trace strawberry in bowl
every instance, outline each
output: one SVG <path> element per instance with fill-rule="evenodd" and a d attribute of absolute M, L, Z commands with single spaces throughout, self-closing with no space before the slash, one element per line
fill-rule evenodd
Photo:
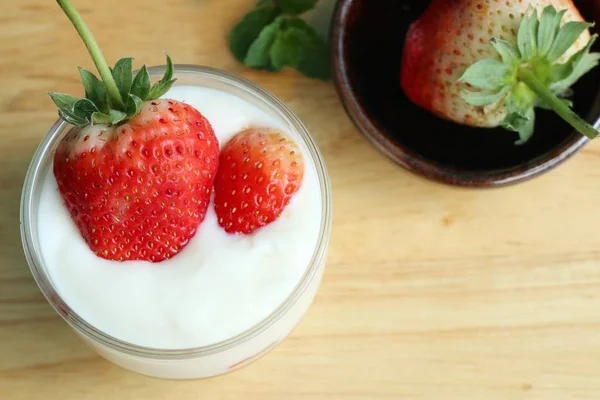
<path fill-rule="evenodd" d="M 571 0 L 555 0 L 486 2 L 469 0 L 455 1 L 435 0 L 411 26 L 406 36 L 401 69 L 401 85 L 411 101 L 443 118 L 465 125 L 488 128 L 501 126 L 506 129 L 518 132 L 520 139 L 515 143 L 522 144 L 529 140 L 535 128 L 535 108 L 539 107 L 552 110 L 585 136 L 595 138 L 598 134 L 597 130 L 570 110 L 570 89 L 581 77 L 598 65 L 600 54 L 589 52 L 598 35 L 591 36 L 588 30 L 593 24 L 585 22 Z"/>
<path fill-rule="evenodd" d="M 600 122 L 600 109 L 595 102 L 600 84 L 600 68 L 596 68 L 598 43 L 594 38 L 597 31 L 591 1 L 469 1 L 405 0 L 394 2 L 359 0 L 339 0 L 333 19 L 333 64 L 338 73 L 333 76 L 337 91 L 351 119 L 372 144 L 399 165 L 425 178 L 451 185 L 474 187 L 494 187 L 523 182 L 551 170 L 571 157 L 596 135 L 594 127 Z"/>

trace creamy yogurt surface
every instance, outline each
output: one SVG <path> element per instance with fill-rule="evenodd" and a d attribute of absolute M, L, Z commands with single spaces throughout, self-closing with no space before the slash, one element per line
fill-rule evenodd
<path fill-rule="evenodd" d="M 39 242 L 47 271 L 60 296 L 82 318 L 96 328 L 119 339 L 136 345 L 164 349 L 183 349 L 209 345 L 228 339 L 249 329 L 273 312 L 292 292 L 309 266 L 318 238 L 321 221 L 321 195 L 316 168 L 305 146 L 277 116 L 270 115 L 244 99 L 216 89 L 191 86 L 174 86 L 164 97 L 186 102 L 199 110 L 209 120 L 222 147 L 233 135 L 252 124 L 281 128 L 283 134 L 296 141 L 303 152 L 305 167 L 303 184 L 279 219 L 249 235 L 229 235 L 219 226 L 211 201 L 205 219 L 188 245 L 172 259 L 156 264 L 140 261 L 119 262 L 100 259 L 88 248 L 62 202 L 51 168 L 47 170 L 39 204 L 38 217 Z"/>

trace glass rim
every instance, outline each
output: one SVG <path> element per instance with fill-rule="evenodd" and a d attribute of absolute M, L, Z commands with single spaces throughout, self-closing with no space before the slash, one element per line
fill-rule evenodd
<path fill-rule="evenodd" d="M 52 307 L 76 332 L 110 349 L 134 356 L 151 359 L 182 359 L 207 356 L 227 351 L 250 340 L 270 328 L 287 313 L 300 298 L 309 286 L 326 255 L 331 229 L 332 200 L 330 183 L 324 160 L 315 142 L 304 125 L 290 108 L 274 95 L 265 89 L 247 80 L 216 68 L 187 64 L 174 64 L 175 75 L 197 75 L 237 87 L 262 100 L 279 113 L 304 143 L 311 157 L 317 172 L 322 201 L 321 218 L 319 236 L 311 259 L 298 283 L 282 303 L 266 317 L 243 332 L 228 339 L 209 345 L 180 349 L 163 349 L 136 345 L 110 335 L 93 326 L 77 314 L 60 295 L 45 271 L 43 260 L 37 244 L 39 240 L 33 229 L 35 187 L 42 182 L 41 174 L 46 167 L 45 158 L 52 147 L 64 134 L 64 130 L 69 124 L 59 119 L 54 123 L 39 144 L 31 160 L 25 179 L 21 197 L 20 214 L 20 226 L 23 249 L 30 269 L 38 287 Z M 165 72 L 166 65 L 148 67 L 151 78 L 160 77 Z M 70 309 L 66 314 L 57 304 L 53 296 L 57 298 Z M 50 287 L 53 293 L 45 288 Z"/>

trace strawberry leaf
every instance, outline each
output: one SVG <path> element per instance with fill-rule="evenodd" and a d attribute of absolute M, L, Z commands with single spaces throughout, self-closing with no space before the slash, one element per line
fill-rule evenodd
<path fill-rule="evenodd" d="M 508 83 L 511 71 L 509 67 L 498 60 L 494 59 L 484 59 L 477 62 L 468 68 L 458 80 L 467 83 L 476 88 L 487 90 L 499 90 Z"/>
<path fill-rule="evenodd" d="M 103 124 L 110 125 L 111 123 L 111 119 L 109 115 L 101 112 L 94 112 L 91 116 L 91 125 Z"/>
<path fill-rule="evenodd" d="M 123 121 L 127 116 L 124 112 L 115 110 L 110 110 L 109 114 L 102 113 L 98 112 L 93 113 L 91 117 L 91 124 L 94 125 L 101 124 L 112 125 L 116 125 Z"/>
<path fill-rule="evenodd" d="M 247 14 L 232 30 L 229 37 L 229 47 L 233 54 L 240 62 L 244 62 L 249 49 L 252 44 L 267 25 L 271 24 L 276 17 L 280 14 L 279 10 L 271 4 L 264 4 Z"/>
<path fill-rule="evenodd" d="M 307 11 L 313 8 L 316 4 L 318 0 L 278 0 L 277 3 L 283 12 L 290 14 L 297 15 Z"/>
<path fill-rule="evenodd" d="M 133 81 L 131 89 L 131 94 L 135 95 L 141 99 L 145 100 L 150 92 L 151 87 L 149 74 L 145 65 L 143 65 L 137 73 Z"/>
<path fill-rule="evenodd" d="M 71 95 L 52 92 L 48 93 L 57 107 L 61 110 L 72 112 L 74 105 L 79 99 Z"/>
<path fill-rule="evenodd" d="M 95 106 L 93 102 L 86 98 L 84 98 L 79 100 L 74 104 L 73 109 L 73 113 L 78 117 L 84 119 L 89 122 L 91 121 L 91 117 L 93 113 L 99 111 L 97 107 Z"/>
<path fill-rule="evenodd" d="M 541 56 L 545 56 L 550 49 L 560 27 L 560 22 L 562 18 L 563 10 L 562 14 L 556 12 L 556 8 L 549 6 L 543 9 L 538 30 L 537 40 L 538 52 Z"/>
<path fill-rule="evenodd" d="M 58 113 L 60 118 L 72 125 L 78 126 L 79 127 L 83 127 L 89 124 L 89 121 L 73 116 L 73 114 L 66 113 L 59 109 Z"/>
<path fill-rule="evenodd" d="M 524 115 L 519 113 L 509 113 L 506 117 L 502 124 L 505 129 L 517 132 L 519 135 L 519 139 L 514 143 L 517 145 L 522 145 L 526 143 L 531 137 L 533 133 L 534 129 L 535 121 L 535 115 L 533 106 L 526 111 Z"/>
<path fill-rule="evenodd" d="M 78 116 L 74 113 L 74 106 L 80 99 L 70 95 L 51 92 L 49 94 L 51 98 L 57 107 L 59 115 L 62 119 L 71 124 L 77 126 L 85 126 L 90 122 L 85 119 Z"/>
<path fill-rule="evenodd" d="M 589 53 L 591 47 L 597 39 L 598 35 L 593 35 L 588 42 L 585 48 L 571 56 L 569 60 L 563 64 L 556 64 L 552 66 L 552 81 L 554 82 L 550 87 L 551 90 L 556 93 L 562 93 L 579 80 L 584 75 L 592 69 L 598 64 L 599 57 L 598 53 Z"/>
<path fill-rule="evenodd" d="M 173 79 L 173 75 L 174 71 L 172 62 L 171 58 L 167 54 L 167 63 L 165 73 L 161 80 L 156 83 L 151 87 L 150 91 L 145 100 L 152 100 L 157 99 L 164 95 L 172 86 L 176 79 Z"/>
<path fill-rule="evenodd" d="M 518 48 L 523 58 L 527 59 L 531 58 L 532 54 L 530 43 L 530 35 L 531 31 L 530 27 L 532 20 L 528 15 L 524 15 L 517 34 L 517 42 Z"/>
<path fill-rule="evenodd" d="M 106 99 L 106 89 L 104 83 L 97 78 L 93 73 L 83 68 L 79 67 L 79 70 L 82 82 L 84 86 L 86 98 L 92 101 L 99 110 L 103 112 L 108 112 L 108 105 Z"/>
<path fill-rule="evenodd" d="M 114 68 L 110 68 L 92 34 L 79 13 L 68 0 L 58 0 L 59 5 L 71 22 L 85 45 L 102 79 L 98 79 L 93 73 L 80 67 L 79 71 L 85 91 L 85 96 L 82 100 L 69 95 L 50 92 L 50 97 L 58 108 L 59 116 L 69 123 L 82 127 L 87 125 L 100 123 L 113 124 L 121 123 L 124 119 L 136 115 L 140 110 L 143 102 L 151 95 L 159 97 L 166 93 L 175 81 L 173 77 L 173 63 L 167 54 L 167 66 L 164 77 L 150 88 L 150 80 L 147 68 L 143 65 L 134 78 L 132 70 L 132 58 L 123 58 L 117 61 Z"/>
<path fill-rule="evenodd" d="M 596 35 L 592 36 L 586 46 L 575 53 L 563 64 L 556 63 L 575 43 L 584 31 L 594 25 L 586 22 L 568 22 L 561 26 L 561 21 L 567 10 L 558 11 L 550 6 L 543 9 L 539 18 L 537 11 L 527 12 L 520 24 L 515 44 L 494 38 L 490 40 L 502 61 L 495 59 L 483 59 L 468 67 L 459 80 L 481 90 L 467 90 L 462 93 L 463 99 L 469 104 L 476 106 L 486 106 L 504 98 L 507 115 L 502 125 L 504 128 L 518 132 L 520 136 L 518 144 L 523 144 L 529 139 L 533 131 L 535 118 L 535 108 L 539 107 L 552 110 L 581 133 L 589 138 L 594 138 L 599 134 L 593 127 L 570 109 L 571 103 L 563 97 L 570 95 L 570 87 L 580 78 L 600 63 L 600 53 L 590 53 L 591 47 L 596 39 Z"/>
<path fill-rule="evenodd" d="M 537 10 L 534 10 L 533 14 L 531 15 L 529 25 L 528 24 L 529 31 L 527 36 L 528 42 L 527 44 L 532 57 L 537 55 L 538 50 L 537 49 L 537 41 L 539 22 L 538 17 Z"/>
<path fill-rule="evenodd" d="M 553 44 L 546 58 L 551 62 L 558 60 L 575 42 L 584 31 L 595 25 L 585 22 L 572 21 L 565 23 L 559 31 Z"/>
<path fill-rule="evenodd" d="M 130 118 L 136 115 L 141 109 L 143 101 L 140 98 L 133 94 L 128 95 L 128 100 L 126 104 L 126 118 Z"/>
<path fill-rule="evenodd" d="M 132 58 L 123 58 L 118 60 L 112 72 L 113 77 L 118 88 L 122 99 L 124 102 L 128 98 L 131 88 L 133 78 L 132 67 Z"/>
<path fill-rule="evenodd" d="M 119 123 L 124 120 L 127 116 L 124 112 L 116 110 L 110 110 L 109 114 L 110 118 L 110 123 L 111 125 L 115 125 Z"/>
<path fill-rule="evenodd" d="M 550 78 L 552 82 L 557 82 L 551 86 L 552 90 L 556 91 L 560 91 L 558 87 L 562 81 L 572 74 L 574 65 L 572 61 L 569 61 L 563 64 L 556 64 L 552 65 Z"/>
<path fill-rule="evenodd" d="M 590 53 L 584 55 L 582 59 L 574 66 L 571 72 L 567 77 L 562 80 L 551 86 L 551 89 L 555 92 L 561 93 L 577 82 L 580 78 L 598 65 L 600 60 L 600 54 L 596 53 Z"/>
<path fill-rule="evenodd" d="M 124 120 L 128 116 L 124 112 L 115 110 L 110 110 L 108 115 L 104 113 L 97 112 L 92 114 L 91 121 L 92 125 L 101 124 L 112 125 L 116 125 Z"/>
<path fill-rule="evenodd" d="M 490 41 L 495 49 L 501 56 L 502 60 L 505 64 L 509 64 L 520 59 L 521 55 L 517 47 L 513 44 L 504 40 L 498 39 L 493 37 Z"/>
<path fill-rule="evenodd" d="M 462 94 L 463 99 L 470 104 L 476 106 L 486 106 L 492 104 L 496 102 L 506 95 L 510 91 L 510 86 L 505 86 L 503 89 L 496 93 L 478 92 L 467 91 L 465 90 Z"/>

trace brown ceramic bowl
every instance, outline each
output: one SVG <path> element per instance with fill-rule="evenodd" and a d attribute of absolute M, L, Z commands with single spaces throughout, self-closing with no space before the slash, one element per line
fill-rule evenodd
<path fill-rule="evenodd" d="M 472 187 L 500 186 L 520 182 L 539 175 L 557 166 L 582 148 L 589 141 L 552 112 L 537 110 L 536 131 L 528 143 L 519 147 L 514 144 L 518 134 L 501 129 L 483 129 L 466 127 L 439 118 L 410 102 L 400 87 L 399 76 L 404 38 L 409 25 L 420 15 L 429 4 L 428 0 L 339 0 L 334 12 L 331 32 L 334 82 L 346 110 L 356 125 L 375 147 L 404 168 L 430 179 L 449 184 Z M 596 67 L 574 86 L 575 111 L 595 126 L 600 126 L 600 105 L 598 93 L 600 86 L 600 67 Z M 586 20 L 594 20 L 593 0 L 575 1 Z M 597 42 L 594 51 L 599 51 Z"/>

